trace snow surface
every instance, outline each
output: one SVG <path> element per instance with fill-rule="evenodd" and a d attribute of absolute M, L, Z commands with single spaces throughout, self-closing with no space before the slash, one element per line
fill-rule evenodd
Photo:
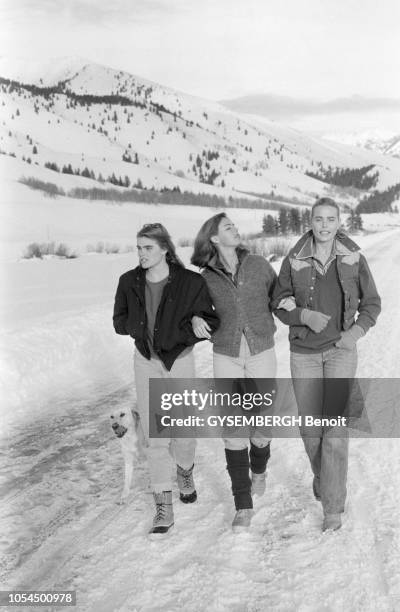
<path fill-rule="evenodd" d="M 199 440 L 196 461 L 196 485 L 200 496 L 197 503 L 189 507 L 175 502 L 175 529 L 169 540 L 151 543 L 145 536 L 153 513 L 146 466 L 137 463 L 129 503 L 122 507 L 115 504 L 122 484 L 122 455 L 109 425 L 109 414 L 115 409 L 129 409 L 135 402 L 131 339 L 114 334 L 111 323 L 112 301 L 119 274 L 137 264 L 135 254 L 98 255 L 69 260 L 20 261 L 4 263 L 9 278 L 2 320 L 3 363 L 1 370 L 4 405 L 0 450 L 3 459 L 0 472 L 1 512 L 2 588 L 77 589 L 79 612 L 143 611 L 282 612 L 382 612 L 400 611 L 400 513 L 399 439 L 360 439 L 351 441 L 347 505 L 344 526 L 338 533 L 321 534 L 321 507 L 312 497 L 310 468 L 300 439 L 274 439 L 266 494 L 255 503 L 256 514 L 248 534 L 233 535 L 230 526 L 234 510 L 224 463 L 223 443 L 218 440 Z M 392 307 L 400 301 L 400 286 L 396 281 L 400 255 L 399 228 L 358 238 L 374 273 L 385 306 L 377 324 L 359 344 L 359 376 L 399 377 L 400 327 Z M 276 342 L 280 376 L 289 376 L 287 330 L 279 324 Z M 209 343 L 202 343 L 195 348 L 198 376 L 212 376 L 212 357 Z M 180 249 L 180 255 L 188 262 L 190 249 Z"/>

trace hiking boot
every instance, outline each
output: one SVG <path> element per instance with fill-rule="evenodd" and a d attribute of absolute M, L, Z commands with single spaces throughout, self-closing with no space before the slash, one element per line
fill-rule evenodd
<path fill-rule="evenodd" d="M 250 526 L 251 521 L 254 514 L 253 509 L 238 509 L 236 513 L 232 523 L 232 528 L 233 532 L 240 532 L 247 531 Z"/>
<path fill-rule="evenodd" d="M 341 519 L 341 514 L 326 514 L 325 513 L 323 522 L 322 531 L 332 530 L 335 531 L 341 528 L 342 524 Z"/>
<path fill-rule="evenodd" d="M 251 494 L 253 495 L 262 496 L 266 489 L 266 472 L 259 474 L 251 472 Z"/>
<path fill-rule="evenodd" d="M 196 493 L 193 477 L 193 471 L 194 465 L 187 470 L 183 469 L 181 466 L 177 465 L 177 477 L 178 485 L 180 493 L 180 500 L 184 503 L 194 503 L 197 499 L 197 491 Z"/>
<path fill-rule="evenodd" d="M 171 531 L 174 524 L 174 520 L 172 500 L 172 491 L 164 491 L 159 493 L 153 493 L 156 506 L 156 513 L 153 520 L 153 525 L 149 532 L 149 538 L 156 539 L 166 537 Z"/>
<path fill-rule="evenodd" d="M 320 480 L 319 476 L 314 476 L 313 481 L 313 492 L 314 496 L 317 501 L 321 501 L 320 488 Z"/>

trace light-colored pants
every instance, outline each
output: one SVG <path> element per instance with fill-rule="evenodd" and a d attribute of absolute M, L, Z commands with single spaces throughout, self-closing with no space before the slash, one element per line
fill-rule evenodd
<path fill-rule="evenodd" d="M 148 443 L 147 454 L 149 466 L 151 484 L 153 491 L 160 492 L 172 489 L 172 473 L 175 463 L 185 469 L 191 468 L 194 462 L 196 439 L 192 438 L 149 438 L 149 378 L 195 378 L 195 367 L 193 350 L 175 361 L 169 372 L 160 360 L 152 358 L 148 360 L 136 349 L 134 359 L 134 367 L 137 397 L 137 408 L 140 418 L 144 436 Z"/>
<path fill-rule="evenodd" d="M 325 514 L 332 513 L 336 514 L 343 512 L 346 496 L 346 488 L 348 461 L 348 433 L 342 429 L 321 427 L 316 429 L 311 436 L 306 434 L 306 430 L 301 428 L 303 441 L 320 494 L 323 508 Z M 305 354 L 291 352 L 290 361 L 295 394 L 300 415 L 308 414 L 318 417 L 325 416 L 322 414 L 324 399 L 324 378 L 353 378 L 356 372 L 357 364 L 357 349 L 348 350 L 334 347 L 321 353 Z"/>
<path fill-rule="evenodd" d="M 213 366 L 215 378 L 275 378 L 277 369 L 277 363 L 274 347 L 252 356 L 248 344 L 244 335 L 242 334 L 239 357 L 234 357 L 228 356 L 213 352 Z M 224 438 L 225 448 L 232 450 L 241 450 L 248 447 L 248 439 L 241 437 L 239 438 Z M 251 433 L 250 440 L 255 446 L 264 447 L 270 442 L 270 438 L 266 438 L 256 429 Z"/>

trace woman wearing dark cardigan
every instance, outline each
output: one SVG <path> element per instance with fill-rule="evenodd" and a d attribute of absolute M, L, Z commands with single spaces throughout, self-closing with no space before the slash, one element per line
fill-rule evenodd
<path fill-rule="evenodd" d="M 224 213 L 219 213 L 205 222 L 197 235 L 191 262 L 201 268 L 215 308 L 220 320 L 220 326 L 214 334 L 205 320 L 197 316 L 192 319 L 193 331 L 197 337 L 211 339 L 213 346 L 213 365 L 215 378 L 273 378 L 276 374 L 276 360 L 274 346 L 275 326 L 269 304 L 277 276 L 272 267 L 263 257 L 251 254 L 240 245 L 240 236 L 234 224 Z M 262 495 L 265 490 L 266 465 L 270 455 L 270 439 L 265 437 L 262 432 L 255 430 L 250 433 L 250 453 L 247 438 L 224 438 L 227 467 L 231 480 L 236 512 L 232 525 L 234 532 L 249 528 L 253 513 L 252 493 Z"/>

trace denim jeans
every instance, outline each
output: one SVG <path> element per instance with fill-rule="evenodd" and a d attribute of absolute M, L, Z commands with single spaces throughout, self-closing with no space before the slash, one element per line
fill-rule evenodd
<path fill-rule="evenodd" d="M 213 369 L 215 378 L 275 378 L 277 369 L 277 362 L 274 348 L 268 349 L 255 355 L 251 355 L 248 344 L 244 335 L 242 335 L 240 347 L 240 352 L 238 357 L 233 357 L 213 352 Z M 225 448 L 232 450 L 241 450 L 248 447 L 248 439 L 241 437 L 239 438 L 224 438 Z M 251 432 L 250 439 L 255 446 L 264 447 L 270 442 L 270 438 L 266 438 L 256 429 Z"/>
<path fill-rule="evenodd" d="M 316 490 L 320 493 L 324 514 L 337 513 L 343 513 L 346 496 L 346 488 L 348 461 L 348 439 L 347 430 L 333 427 L 329 428 L 321 427 L 313 429 L 312 435 L 301 428 L 302 437 L 315 479 Z M 292 352 L 290 356 L 291 372 L 298 407 L 299 415 L 323 416 L 324 392 L 324 378 L 354 378 L 357 366 L 357 349 L 348 350 L 334 347 L 320 353 L 304 354 Z M 331 403 L 333 398 L 328 398 Z"/>
<path fill-rule="evenodd" d="M 179 465 L 184 469 L 188 469 L 193 466 L 196 446 L 196 438 L 178 438 L 174 439 L 162 438 L 149 438 L 149 378 L 195 378 L 194 354 L 192 350 L 183 357 L 176 359 L 170 371 L 168 371 L 159 359 L 152 358 L 148 360 L 136 349 L 134 359 L 134 366 L 137 397 L 137 410 L 139 414 L 144 437 L 148 442 L 147 455 L 149 466 L 151 484 L 153 491 L 160 492 L 172 489 L 172 473 L 175 463 Z"/>

